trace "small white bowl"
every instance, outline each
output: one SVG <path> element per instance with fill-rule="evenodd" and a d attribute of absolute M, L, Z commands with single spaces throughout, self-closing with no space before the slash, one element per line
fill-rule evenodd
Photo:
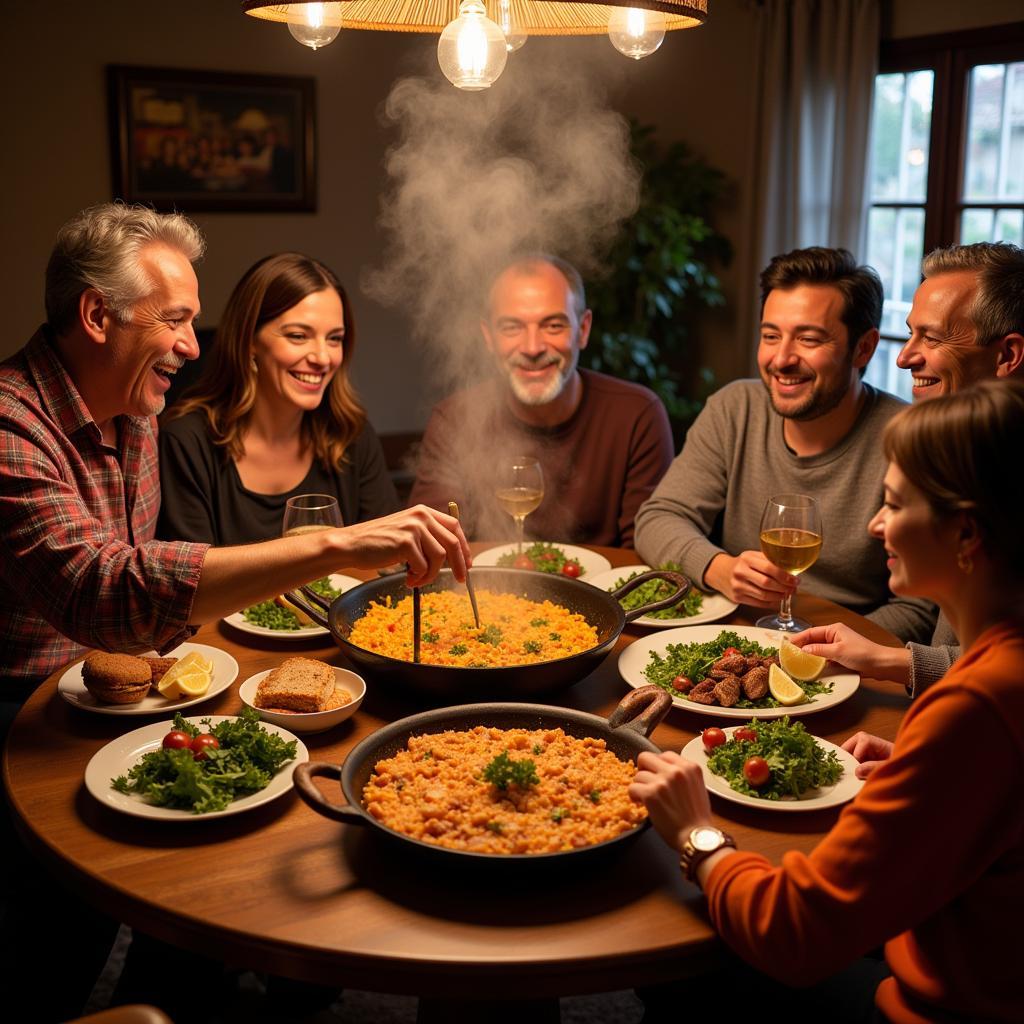
<path fill-rule="evenodd" d="M 348 692 L 352 698 L 350 702 L 338 708 L 321 712 L 304 713 L 298 712 L 279 712 L 256 707 L 255 700 L 258 684 L 273 670 L 267 670 L 253 675 L 240 684 L 238 693 L 243 702 L 257 711 L 263 720 L 286 729 L 294 733 L 310 734 L 326 731 L 352 716 L 362 703 L 366 692 L 366 684 L 362 677 L 355 673 L 339 667 L 334 667 L 336 686 Z"/>

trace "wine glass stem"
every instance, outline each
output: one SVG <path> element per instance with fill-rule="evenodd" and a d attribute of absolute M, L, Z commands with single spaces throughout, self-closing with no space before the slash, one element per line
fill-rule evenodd
<path fill-rule="evenodd" d="M 793 621 L 792 617 L 791 608 L 792 595 L 788 594 L 780 601 L 779 619 L 784 628 L 791 625 Z"/>
<path fill-rule="evenodd" d="M 522 554 L 522 549 L 524 537 L 524 531 L 525 515 L 516 515 L 514 517 L 516 525 L 517 535 L 517 556 Z"/>

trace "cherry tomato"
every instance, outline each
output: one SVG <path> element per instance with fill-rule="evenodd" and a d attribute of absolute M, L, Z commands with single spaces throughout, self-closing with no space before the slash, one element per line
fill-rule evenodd
<path fill-rule="evenodd" d="M 524 554 L 521 554 L 514 559 L 513 567 L 519 569 L 534 570 L 535 566 L 533 560 L 528 556 Z"/>
<path fill-rule="evenodd" d="M 579 563 L 571 561 L 564 563 L 561 569 L 562 574 L 570 578 L 578 578 L 581 574 L 582 569 Z"/>
<path fill-rule="evenodd" d="M 673 678 L 671 682 L 672 687 L 684 693 L 688 692 L 693 686 L 692 680 L 688 677 L 680 675 Z"/>
<path fill-rule="evenodd" d="M 726 648 L 723 652 L 721 657 L 726 657 L 739 654 L 742 655 L 742 653 L 739 649 L 734 646 L 731 646 Z"/>
<path fill-rule="evenodd" d="M 197 735 L 191 742 L 190 746 L 193 752 L 194 759 L 198 761 L 208 759 L 206 752 L 208 748 L 219 749 L 219 742 L 216 737 L 211 734 L 207 733 Z"/>
<path fill-rule="evenodd" d="M 770 778 L 771 770 L 766 760 L 758 756 L 752 756 L 745 761 L 743 768 L 743 774 L 749 784 L 757 789 L 764 786 Z"/>
<path fill-rule="evenodd" d="M 702 741 L 706 751 L 710 751 L 722 744 L 726 742 L 726 736 L 722 729 L 715 727 L 711 727 L 704 730 L 702 734 Z"/>
<path fill-rule="evenodd" d="M 742 741 L 756 742 L 758 737 L 757 733 L 754 729 L 747 727 L 739 727 L 733 733 L 733 740 Z"/>
<path fill-rule="evenodd" d="M 181 749 L 190 748 L 192 741 L 192 737 L 188 734 L 182 731 L 174 730 L 165 735 L 162 741 L 162 747 L 165 749 Z"/>

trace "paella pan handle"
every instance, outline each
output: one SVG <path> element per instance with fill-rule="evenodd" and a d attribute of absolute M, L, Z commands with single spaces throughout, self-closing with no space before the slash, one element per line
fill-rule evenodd
<path fill-rule="evenodd" d="M 318 625 L 324 628 L 329 628 L 327 613 L 331 604 L 330 600 L 319 594 L 307 586 L 303 586 L 297 591 L 289 591 L 283 596 L 289 601 L 294 604 L 306 614 Z"/>
<path fill-rule="evenodd" d="M 611 592 L 613 597 L 618 600 L 646 582 L 656 579 L 666 581 L 679 589 L 667 598 L 624 612 L 627 624 L 650 612 L 672 607 L 682 601 L 691 588 L 691 581 L 681 573 L 665 570 L 650 570 L 630 580 L 621 587 Z"/>
<path fill-rule="evenodd" d="M 340 780 L 342 767 L 324 762 L 309 762 L 296 766 L 293 775 L 294 784 L 301 799 L 314 810 L 333 820 L 348 824 L 365 825 L 367 823 L 363 815 L 347 805 L 337 805 L 327 799 L 313 781 L 314 777 L 325 777 Z"/>
<path fill-rule="evenodd" d="M 629 730 L 647 738 L 663 720 L 672 706 L 672 699 L 666 691 L 654 685 L 648 685 L 631 691 L 622 700 L 609 717 L 608 722 L 610 728 Z"/>

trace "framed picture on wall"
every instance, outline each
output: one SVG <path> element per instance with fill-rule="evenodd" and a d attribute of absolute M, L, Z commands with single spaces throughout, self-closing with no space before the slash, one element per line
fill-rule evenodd
<path fill-rule="evenodd" d="M 114 199 L 149 204 L 162 211 L 314 211 L 316 202 L 315 79 L 144 67 L 108 66 L 108 79 Z"/>

